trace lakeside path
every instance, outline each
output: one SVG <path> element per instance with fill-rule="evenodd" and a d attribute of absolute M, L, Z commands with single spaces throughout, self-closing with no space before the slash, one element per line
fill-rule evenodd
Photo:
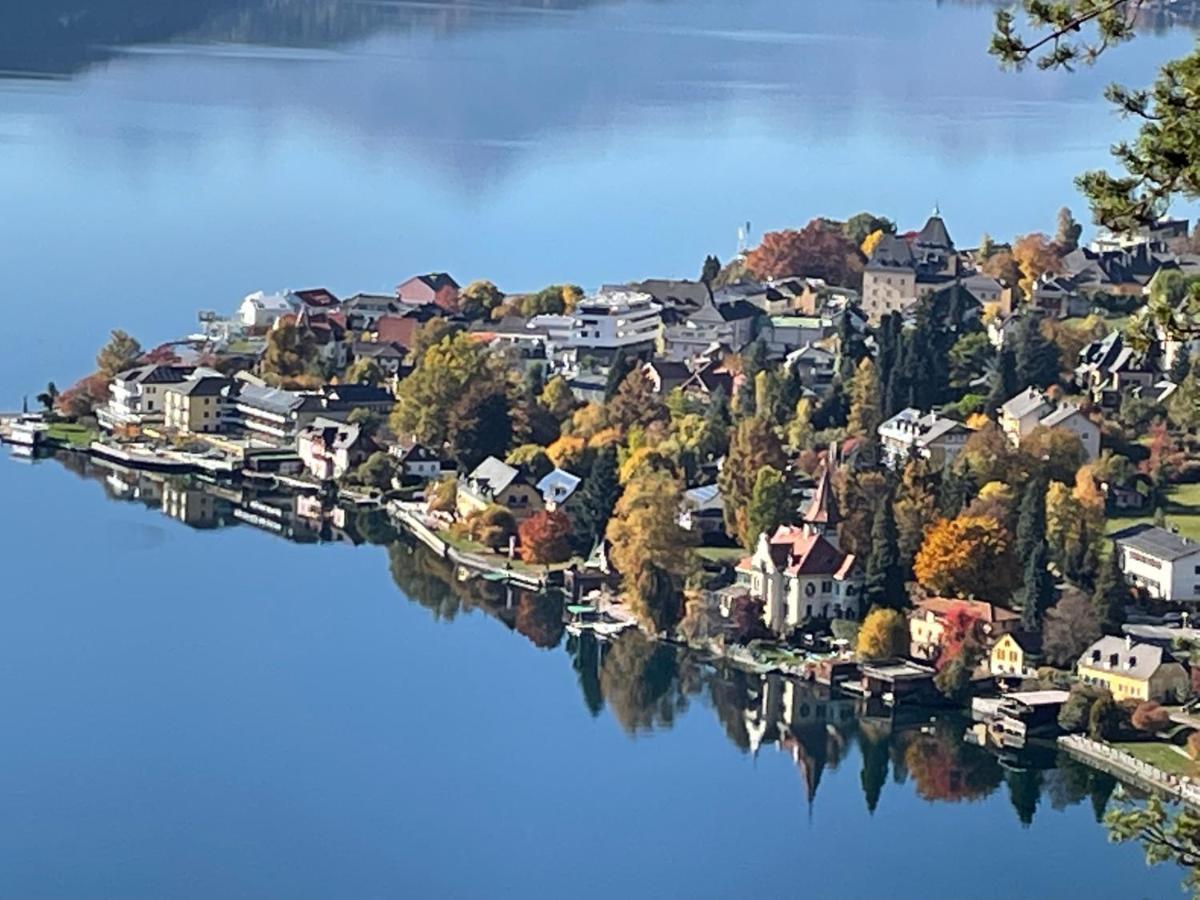
<path fill-rule="evenodd" d="M 1108 744 L 1092 740 L 1081 735 L 1064 735 L 1058 738 L 1058 746 L 1072 756 L 1090 766 L 1107 772 L 1140 788 L 1158 793 L 1183 802 L 1193 810 L 1200 811 L 1200 786 L 1185 778 L 1181 779 Z"/>

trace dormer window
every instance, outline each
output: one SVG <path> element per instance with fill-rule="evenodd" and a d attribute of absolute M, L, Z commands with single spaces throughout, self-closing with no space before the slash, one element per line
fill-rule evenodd
<path fill-rule="evenodd" d="M 1109 655 L 1109 665 L 1114 668 L 1118 666 L 1119 660 L 1118 654 L 1114 653 Z"/>

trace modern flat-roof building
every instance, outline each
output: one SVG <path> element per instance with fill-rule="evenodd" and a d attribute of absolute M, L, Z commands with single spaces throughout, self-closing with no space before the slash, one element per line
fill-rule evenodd
<path fill-rule="evenodd" d="M 607 290 L 594 295 L 580 302 L 572 313 L 561 315 L 539 315 L 529 320 L 532 326 L 546 329 L 550 340 L 556 350 L 575 351 L 578 355 L 610 358 L 620 349 L 629 354 L 652 353 L 656 348 L 662 326 L 661 307 L 649 294 L 625 290 Z"/>

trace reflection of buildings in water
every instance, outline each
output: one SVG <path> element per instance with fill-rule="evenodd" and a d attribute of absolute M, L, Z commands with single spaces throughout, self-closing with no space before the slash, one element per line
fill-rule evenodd
<path fill-rule="evenodd" d="M 102 475 L 102 481 L 108 494 L 115 499 L 142 503 L 149 507 L 160 506 L 163 488 L 162 482 L 143 473 L 113 468 Z"/>
<path fill-rule="evenodd" d="M 83 458 L 60 458 L 85 478 L 99 481 L 111 499 L 140 503 L 192 528 L 209 529 L 245 523 L 297 543 L 340 542 L 360 544 L 362 539 L 358 532 L 358 519 L 351 511 L 318 496 L 262 493 L 230 484 L 209 484 L 189 478 L 170 478 L 157 473 L 141 472 Z"/>
<path fill-rule="evenodd" d="M 162 489 L 161 509 L 164 514 L 190 527 L 198 529 L 209 529 L 221 527 L 230 523 L 232 515 L 232 506 L 226 499 L 208 491 L 166 481 Z"/>
<path fill-rule="evenodd" d="M 839 693 L 836 688 L 804 682 L 776 674 L 763 676 L 757 702 L 746 710 L 746 727 L 752 752 L 756 754 L 763 744 L 775 744 L 790 755 L 800 770 L 805 783 L 809 804 L 813 800 L 821 774 L 826 765 L 836 766 L 844 751 L 847 735 L 857 728 L 856 701 Z"/>

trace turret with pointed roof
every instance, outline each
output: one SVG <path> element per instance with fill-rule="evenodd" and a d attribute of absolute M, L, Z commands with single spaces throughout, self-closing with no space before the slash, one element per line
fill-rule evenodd
<path fill-rule="evenodd" d="M 803 522 L 806 527 L 824 536 L 837 546 L 837 525 L 840 519 L 831 479 L 832 462 L 827 462 L 822 465 L 813 494 L 803 514 Z"/>
<path fill-rule="evenodd" d="M 954 250 L 954 245 L 944 221 L 940 215 L 940 210 L 935 206 L 933 213 L 915 239 L 915 244 L 919 247 L 925 249 L 935 249 L 949 252 Z"/>

